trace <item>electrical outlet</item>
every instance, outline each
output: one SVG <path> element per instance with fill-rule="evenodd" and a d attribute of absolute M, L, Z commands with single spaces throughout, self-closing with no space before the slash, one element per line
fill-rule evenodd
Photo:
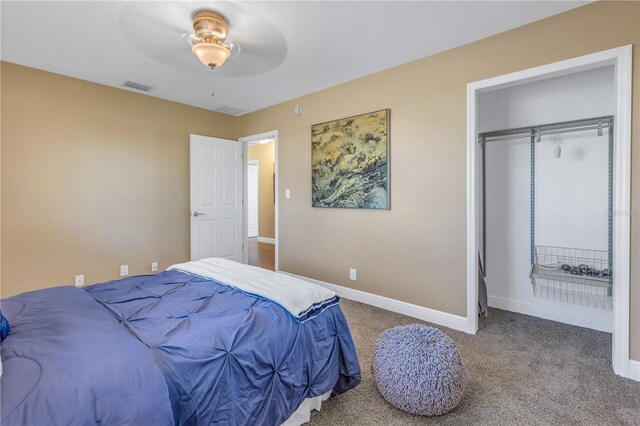
<path fill-rule="evenodd" d="M 84 285 L 84 275 L 76 275 L 75 278 L 75 285 L 76 287 L 80 287 Z"/>
<path fill-rule="evenodd" d="M 357 270 L 354 268 L 350 268 L 350 275 L 349 273 L 350 280 L 354 280 L 354 282 L 357 278 Z"/>
<path fill-rule="evenodd" d="M 120 276 L 127 276 L 128 274 L 128 265 L 121 265 L 120 268 Z"/>
<path fill-rule="evenodd" d="M 155 262 L 151 263 L 151 272 L 157 272 L 158 268 L 158 262 Z"/>

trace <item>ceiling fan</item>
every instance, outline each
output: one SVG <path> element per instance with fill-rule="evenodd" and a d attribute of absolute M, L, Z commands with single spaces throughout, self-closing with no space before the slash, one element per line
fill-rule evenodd
<path fill-rule="evenodd" d="M 279 27 L 274 23 L 260 10 L 254 10 L 253 3 L 220 1 L 211 7 L 203 7 L 203 1 L 178 1 L 147 2 L 141 1 L 122 2 L 123 6 L 118 15 L 118 26 L 124 38 L 128 42 L 143 55 L 181 72 L 191 72 L 197 80 L 213 77 L 220 79 L 233 79 L 263 74 L 276 68 L 285 60 L 288 50 L 287 43 Z M 198 59 L 194 51 L 208 50 L 221 56 L 214 61 L 202 55 L 203 61 Z M 205 45 L 194 48 L 194 46 L 207 41 L 225 46 L 210 47 Z M 209 64 L 216 65 L 212 72 Z"/>
<path fill-rule="evenodd" d="M 192 47 L 192 51 L 202 63 L 212 69 L 222 66 L 229 57 L 236 56 L 240 51 L 240 47 L 238 43 L 231 42 L 227 39 L 228 35 L 228 22 L 222 15 L 213 11 L 203 10 L 195 13 L 193 20 L 193 26 L 194 34 L 188 34 L 187 36 L 191 41 Z"/>

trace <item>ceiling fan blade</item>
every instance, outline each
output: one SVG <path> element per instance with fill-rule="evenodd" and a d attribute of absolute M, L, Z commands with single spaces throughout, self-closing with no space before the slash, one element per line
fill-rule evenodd
<path fill-rule="evenodd" d="M 190 50 L 194 44 L 198 43 L 202 40 L 195 35 L 195 34 L 187 32 L 180 35 L 180 42 L 182 46 Z"/>
<path fill-rule="evenodd" d="M 230 58 L 233 58 L 240 54 L 242 49 L 240 43 L 231 39 L 227 38 L 224 43 L 226 45 L 230 48 Z"/>

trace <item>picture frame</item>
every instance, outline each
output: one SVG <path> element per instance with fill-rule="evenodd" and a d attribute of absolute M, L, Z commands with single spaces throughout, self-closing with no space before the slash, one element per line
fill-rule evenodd
<path fill-rule="evenodd" d="M 356 208 L 386 210 L 390 210 L 390 108 L 311 125 L 312 196 L 312 207 L 327 208 Z"/>

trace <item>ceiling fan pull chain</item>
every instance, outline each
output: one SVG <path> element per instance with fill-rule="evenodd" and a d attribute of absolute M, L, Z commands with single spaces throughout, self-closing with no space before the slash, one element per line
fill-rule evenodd
<path fill-rule="evenodd" d="M 212 73 L 211 84 L 211 97 L 214 97 L 215 96 L 214 85 L 214 78 Z"/>

